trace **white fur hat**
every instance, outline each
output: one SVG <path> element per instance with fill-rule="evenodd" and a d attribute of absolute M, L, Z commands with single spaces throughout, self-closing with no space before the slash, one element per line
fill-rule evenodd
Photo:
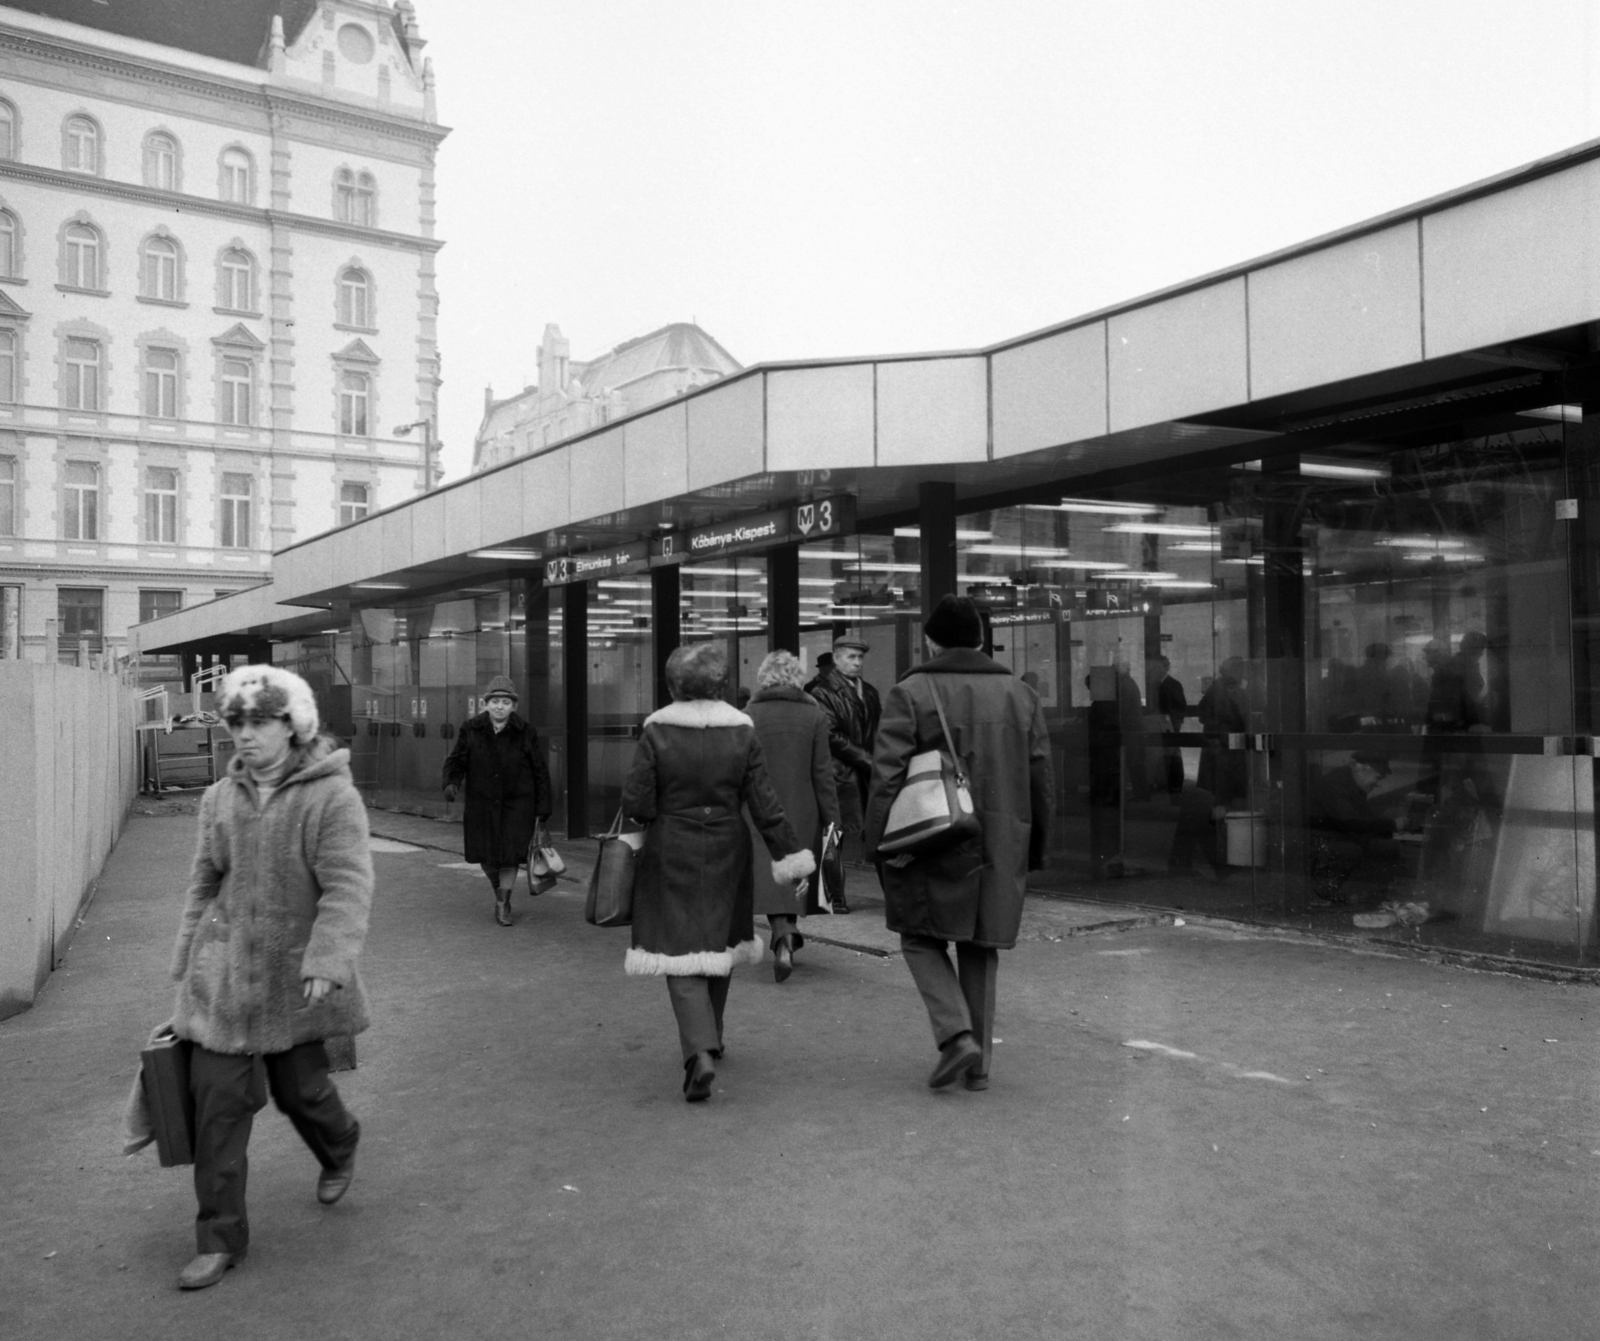
<path fill-rule="evenodd" d="M 291 724 L 294 744 L 305 746 L 317 737 L 320 721 L 313 692 L 305 680 L 292 672 L 270 665 L 249 665 L 232 670 L 222 682 L 218 694 L 219 711 L 225 720 L 230 716 L 255 714 L 270 718 L 286 718 Z"/>

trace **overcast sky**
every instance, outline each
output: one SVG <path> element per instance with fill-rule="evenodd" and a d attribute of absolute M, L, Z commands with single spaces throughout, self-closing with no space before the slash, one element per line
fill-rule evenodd
<path fill-rule="evenodd" d="M 967 348 L 1037 329 L 1449 190 L 1599 135 L 1600 0 L 841 0 L 566 0 L 415 0 L 448 126 L 438 168 L 444 461 L 449 479 L 467 470 L 488 384 L 501 398 L 536 380 L 538 338 L 555 321 L 581 361 L 671 321 L 696 320 L 741 362 Z"/>

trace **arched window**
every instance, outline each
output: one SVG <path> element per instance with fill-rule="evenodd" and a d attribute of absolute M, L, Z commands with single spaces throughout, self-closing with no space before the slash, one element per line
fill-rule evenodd
<path fill-rule="evenodd" d="M 100 234 L 96 228 L 86 223 L 76 222 L 66 226 L 63 236 L 62 283 L 68 287 L 97 290 L 102 287 L 101 274 L 102 246 Z"/>
<path fill-rule="evenodd" d="M 253 192 L 253 163 L 249 154 L 241 148 L 231 147 L 224 150 L 220 159 L 220 197 L 223 201 L 244 204 L 251 204 Z"/>
<path fill-rule="evenodd" d="M 85 115 L 78 114 L 68 118 L 64 125 L 63 163 L 66 170 L 92 174 L 99 174 L 101 162 L 101 138 L 99 126 L 93 119 Z"/>
<path fill-rule="evenodd" d="M 364 372 L 346 371 L 341 374 L 340 393 L 340 433 L 349 436 L 368 436 L 371 389 L 370 376 Z"/>
<path fill-rule="evenodd" d="M 371 281 L 367 273 L 358 267 L 349 265 L 339 274 L 337 311 L 339 322 L 344 325 L 370 329 L 372 325 Z"/>
<path fill-rule="evenodd" d="M 335 216 L 339 221 L 366 226 L 374 225 L 376 210 L 376 181 L 369 171 L 356 173 L 346 167 L 336 172 L 335 187 Z"/>
<path fill-rule="evenodd" d="M 0 209 L 0 278 L 19 278 L 18 224 L 16 217 L 9 211 Z"/>
<path fill-rule="evenodd" d="M 179 248 L 171 238 L 156 236 L 146 240 L 143 250 L 141 284 L 141 291 L 144 297 L 173 302 L 179 301 Z"/>
<path fill-rule="evenodd" d="M 0 159 L 9 160 L 15 159 L 18 146 L 18 117 L 15 105 L 4 99 L 0 99 Z"/>
<path fill-rule="evenodd" d="M 179 160 L 179 147 L 175 138 L 166 132 L 153 132 L 146 137 L 144 144 L 144 181 L 146 186 L 161 190 L 174 191 L 180 189 Z"/>
<path fill-rule="evenodd" d="M 254 310 L 254 262 L 249 254 L 237 248 L 224 251 L 220 264 L 219 306 L 231 310 L 245 312 Z"/>

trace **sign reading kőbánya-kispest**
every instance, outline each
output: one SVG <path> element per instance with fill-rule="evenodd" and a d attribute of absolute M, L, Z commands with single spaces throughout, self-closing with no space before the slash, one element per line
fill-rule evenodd
<path fill-rule="evenodd" d="M 677 549 L 681 560 L 687 562 L 785 543 L 802 542 L 852 533 L 855 527 L 854 497 L 839 495 L 693 529 L 680 539 Z"/>

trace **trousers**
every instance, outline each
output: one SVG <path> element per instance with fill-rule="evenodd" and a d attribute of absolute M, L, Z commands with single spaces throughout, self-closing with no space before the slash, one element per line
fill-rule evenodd
<path fill-rule="evenodd" d="M 699 1052 L 720 1052 L 722 1045 L 723 1019 L 730 983 L 730 977 L 697 976 L 668 976 L 666 981 L 679 1032 L 683 1058 L 686 1062 Z"/>
<path fill-rule="evenodd" d="M 998 959 L 998 950 L 962 941 L 956 941 L 956 968 L 952 968 L 947 951 L 947 941 L 929 937 L 901 934 L 903 956 L 929 1014 L 936 1044 L 941 1047 L 963 1031 L 970 1031 L 982 1049 L 982 1059 L 976 1074 L 988 1075 L 991 1060 Z"/>
<path fill-rule="evenodd" d="M 341 1167 L 353 1156 L 360 1130 L 328 1076 L 328 1058 L 322 1041 L 311 1041 L 284 1052 L 259 1056 L 223 1054 L 192 1046 L 189 1082 L 195 1105 L 194 1186 L 197 1200 L 196 1239 L 197 1253 L 243 1252 L 249 1237 L 245 1199 L 248 1169 L 247 1148 L 255 1113 L 265 1106 L 268 1092 L 325 1170 Z"/>

